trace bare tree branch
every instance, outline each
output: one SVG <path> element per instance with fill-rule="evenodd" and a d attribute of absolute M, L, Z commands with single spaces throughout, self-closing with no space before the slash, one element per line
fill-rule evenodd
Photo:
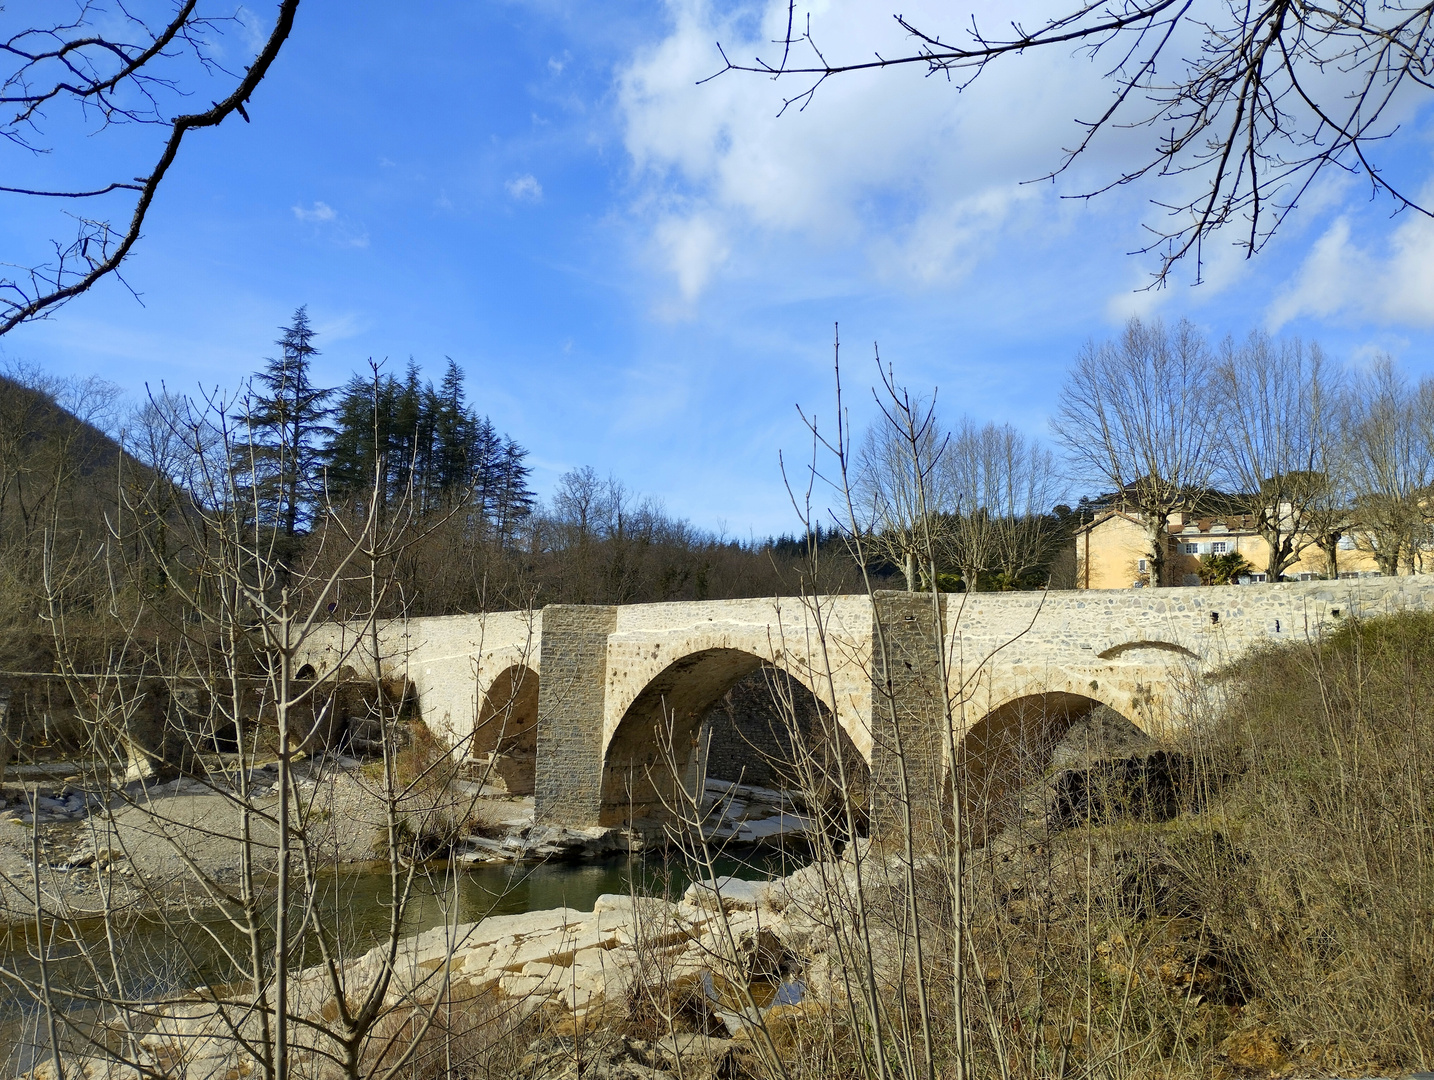
<path fill-rule="evenodd" d="M 198 0 L 184 0 L 164 27 L 152 33 L 143 21 L 120 9 L 125 20 L 139 31 L 140 44 L 125 42 L 94 33 L 100 11 L 91 3 L 83 3 L 74 19 L 64 25 L 27 29 L 0 43 L 0 62 L 11 64 L 0 83 L 0 105 L 17 106 L 17 112 L 0 125 L 0 136 L 16 147 L 36 154 L 49 151 L 32 139 L 47 106 L 70 98 L 85 115 L 97 115 L 102 128 L 130 122 L 168 127 L 168 134 L 155 164 L 147 174 L 86 190 L 0 187 L 2 193 L 31 197 L 87 199 L 127 190 L 137 194 L 127 225 L 120 229 L 108 218 L 76 215 L 77 233 L 73 241 L 53 241 L 54 259 L 38 265 L 5 264 L 18 272 L 0 279 L 0 336 L 31 319 L 40 318 L 118 270 L 139 238 L 155 196 L 189 131 L 218 126 L 236 112 L 248 122 L 245 106 L 266 75 L 290 33 L 299 0 L 281 0 L 271 33 L 230 94 L 206 110 L 165 117 L 158 95 L 183 93 L 176 79 L 156 74 L 153 66 L 186 50 L 207 71 L 229 74 L 215 59 L 203 36 L 214 31 L 221 19 L 197 14 Z"/>
<path fill-rule="evenodd" d="M 1146 177 L 1164 180 L 1195 179 L 1194 189 L 1171 201 L 1152 200 L 1167 220 L 1146 227 L 1152 239 L 1134 253 L 1158 255 L 1152 286 L 1164 285 L 1175 266 L 1193 255 L 1199 281 L 1205 243 L 1227 225 L 1240 224 L 1239 247 L 1248 259 L 1264 247 L 1320 175 L 1330 168 L 1361 174 L 1400 209 L 1431 214 L 1384 174 L 1369 146 L 1393 135 L 1398 127 L 1386 116 L 1411 88 L 1434 88 L 1434 4 L 1319 2 L 1292 0 L 1199 5 L 1193 0 L 1102 0 L 1080 4 L 1032 31 L 1012 20 L 1009 34 L 989 34 L 972 19 L 961 44 L 894 16 L 915 47 L 900 56 L 845 62 L 829 61 L 813 39 L 809 19 L 798 34 L 796 4 L 791 0 L 780 60 L 735 63 L 719 45 L 723 67 L 709 79 L 730 71 L 804 79 L 802 91 L 784 98 L 779 115 L 795 104 L 803 110 L 829 77 L 917 64 L 965 89 L 994 61 L 1052 46 L 1067 46 L 1092 58 L 1115 49 L 1120 57 L 1103 75 L 1115 85 L 1114 100 L 1097 118 L 1078 122 L 1084 135 L 1040 181 L 1062 176 L 1110 129 L 1148 128 L 1156 143 L 1140 162 L 1098 187 L 1064 197 L 1089 199 Z M 1176 51 L 1194 35 L 1195 53 L 1184 57 Z"/>

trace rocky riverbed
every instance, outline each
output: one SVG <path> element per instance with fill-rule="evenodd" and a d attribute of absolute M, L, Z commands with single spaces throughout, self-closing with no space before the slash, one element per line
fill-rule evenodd
<path fill-rule="evenodd" d="M 318 965 L 296 973 L 291 983 L 296 1076 L 337 1076 L 338 992 L 351 1006 L 376 993 L 397 1028 L 440 1007 L 445 1016 L 462 1018 L 448 1027 L 471 1045 L 475 1026 L 495 1033 L 518 1030 L 522 1021 L 540 1017 L 539 1036 L 525 1043 L 526 1076 L 652 1077 L 729 1075 L 735 1060 L 763 1053 L 768 1033 L 818 1008 L 828 995 L 819 920 L 813 917 L 833 878 L 854 872 L 851 864 L 810 868 L 766 883 L 724 878 L 694 883 L 678 901 L 628 895 L 601 895 L 591 912 L 563 908 L 488 918 L 477 923 L 438 927 L 401 942 L 392 961 L 385 945 L 334 966 Z M 253 1056 L 235 1036 L 259 1034 L 251 996 L 202 991 L 146 1012 L 144 1030 L 133 1051 L 142 1067 L 157 1076 L 205 1080 L 245 1075 Z M 650 1039 L 618 1035 L 609 1022 L 628 1019 L 646 1008 L 674 1020 Z M 133 1076 L 133 1069 L 98 1058 L 71 1058 L 65 1075 L 97 1080 Z M 40 1065 L 34 1080 L 53 1077 L 52 1065 Z"/>
<path fill-rule="evenodd" d="M 163 903 L 190 903 L 201 897 L 200 875 L 220 885 L 237 880 L 243 861 L 234 788 L 187 777 L 129 785 L 102 793 L 74 776 L 7 784 L 0 792 L 0 923 L 33 918 L 36 878 L 47 909 L 79 917 L 109 909 L 135 910 Z M 653 835 L 623 829 L 535 824 L 533 798 L 517 797 L 457 779 L 439 797 L 449 805 L 448 813 L 431 819 L 429 836 L 418 838 L 428 857 L 449 858 L 459 869 L 506 863 L 595 860 L 642 849 Z M 325 866 L 363 865 L 385 854 L 384 805 L 360 761 L 348 758 L 311 759 L 297 766 L 297 791 L 310 812 L 310 848 Z M 708 840 L 722 844 L 761 845 L 804 836 L 812 824 L 783 792 L 713 780 L 708 782 Z M 250 771 L 252 858 L 261 877 L 273 868 L 277 773 L 272 763 Z"/>

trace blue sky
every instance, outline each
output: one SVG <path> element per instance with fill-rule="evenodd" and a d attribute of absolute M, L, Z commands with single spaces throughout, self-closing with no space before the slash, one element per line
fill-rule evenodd
<path fill-rule="evenodd" d="M 737 74 L 697 86 L 719 63 L 714 41 L 751 53 L 780 4 L 486 2 L 406 4 L 304 0 L 293 36 L 243 122 L 197 134 L 167 181 L 125 275 L 142 304 L 114 280 L 0 342 L 0 354 L 64 373 L 102 374 L 138 396 L 148 384 L 233 386 L 265 357 L 293 308 L 306 303 L 320 332 L 319 377 L 335 385 L 373 356 L 401 369 L 411 355 L 436 379 L 447 355 L 465 367 L 471 401 L 531 452 L 534 486 L 544 495 L 565 469 L 590 463 L 701 526 L 745 538 L 794 528 L 777 456 L 803 461 L 810 447 L 795 406 L 830 417 L 832 324 L 840 322 L 848 393 L 858 425 L 869 419 L 873 342 L 913 388 L 938 387 L 947 412 L 1001 420 L 1042 435 L 1064 368 L 1085 340 L 1111 335 L 1130 313 L 1192 318 L 1215 337 L 1256 327 L 1315 340 L 1352 365 L 1388 350 L 1414 375 L 1434 373 L 1434 227 L 1375 198 L 1358 178 L 1330 176 L 1263 256 L 1246 263 L 1223 239 L 1210 258 L 1206 284 L 1139 293 L 1153 263 L 1133 255 L 1161 188 L 1133 185 L 1089 204 L 1058 197 L 1108 176 L 1149 142 L 1139 131 L 1108 141 L 1059 186 L 1022 184 L 1050 169 L 1106 91 L 1096 67 L 1074 56 L 1016 62 L 963 92 L 913 71 L 855 76 L 827 85 L 806 110 L 777 117 L 784 86 Z M 847 56 L 901 47 L 885 7 L 851 0 L 823 0 L 812 21 L 830 52 Z M 1409 101 L 1382 158 L 1411 193 L 1434 192 L 1434 123 L 1422 100 Z M 92 141 L 80 157 L 45 166 L 76 176 L 142 150 Z M 0 243 L 23 250 L 44 226 L 13 203 L 0 216 Z M 949 26 L 951 6 L 930 2 L 914 12 Z"/>

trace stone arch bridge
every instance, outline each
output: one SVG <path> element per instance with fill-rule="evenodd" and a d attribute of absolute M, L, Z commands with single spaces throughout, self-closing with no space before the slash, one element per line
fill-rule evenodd
<path fill-rule="evenodd" d="M 437 736 L 475 756 L 493 755 L 513 791 L 533 791 L 537 821 L 571 825 L 615 825 L 653 819 L 663 796 L 657 774 L 673 777 L 691 769 L 703 719 L 733 686 L 758 671 L 813 703 L 833 738 L 870 770 L 874 801 L 893 789 L 899 759 L 918 787 L 943 783 L 948 755 L 943 720 L 950 714 L 958 747 L 993 746 L 1001 733 L 1030 724 L 1064 725 L 1101 704 L 1154 734 L 1180 722 L 1200 677 L 1266 643 L 1306 639 L 1353 617 L 1434 605 L 1434 575 L 1411 577 L 1205 588 L 958 594 L 942 596 L 939 615 L 930 595 L 884 592 L 875 595 L 592 606 L 549 605 L 541 610 L 407 620 L 381 627 L 378 658 L 385 674 L 406 673 L 416 687 L 422 717 Z M 372 673 L 372 648 L 349 628 L 336 623 L 313 637 L 303 658 L 319 676 L 344 666 Z"/>

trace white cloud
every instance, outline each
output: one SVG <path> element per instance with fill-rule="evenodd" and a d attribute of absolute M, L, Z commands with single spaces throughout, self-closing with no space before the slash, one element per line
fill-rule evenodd
<path fill-rule="evenodd" d="M 543 194 L 542 186 L 532 174 L 524 174 L 508 181 L 505 185 L 508 194 L 515 200 L 521 202 L 536 202 L 541 201 Z"/>
<path fill-rule="evenodd" d="M 1421 214 L 1409 214 L 1389 233 L 1382 250 L 1358 244 L 1352 237 L 1353 224 L 1349 216 L 1340 215 L 1312 247 L 1292 281 L 1267 309 L 1267 320 L 1272 331 L 1301 316 L 1323 318 L 1344 317 L 1364 321 L 1423 326 L 1434 325 L 1434 221 Z M 1428 186 L 1422 196 L 1426 202 L 1434 193 L 1434 185 Z"/>
<path fill-rule="evenodd" d="M 1029 184 L 1064 164 L 1064 148 L 1080 143 L 1083 122 L 1102 116 L 1111 101 L 1110 57 L 1055 46 L 1002 59 L 964 87 L 918 65 L 837 76 L 822 82 L 810 100 L 783 109 L 783 100 L 811 87 L 810 80 L 726 71 L 715 42 L 737 63 L 778 62 L 789 15 L 787 0 L 666 0 L 667 29 L 617 70 L 615 98 L 633 179 L 630 211 L 652 263 L 664 266 L 689 304 L 717 279 L 794 280 L 800 260 L 824 260 L 874 284 L 899 288 L 947 287 L 968 280 L 976 268 L 1037 260 L 1089 265 L 1092 251 L 1115 259 L 1153 242 L 1173 221 L 1168 208 L 1197 197 L 1209 177 L 1204 171 L 1169 168 L 1107 191 L 1089 204 L 1062 201 L 1059 196 L 1088 194 L 1151 162 L 1162 131 L 1128 122 L 1110 126 L 1054 183 Z M 794 10 L 798 29 L 809 26 L 826 60 L 841 63 L 909 54 L 916 46 L 883 6 L 859 0 L 805 0 Z M 1198 304 L 1244 290 L 1254 272 L 1238 244 L 1244 221 L 1205 237 Z M 1431 301 L 1419 268 L 1431 245 L 1411 232 L 1400 253 L 1408 281 L 1387 283 L 1383 310 L 1421 314 Z M 942 0 L 909 0 L 901 15 L 912 24 L 963 42 L 970 23 Z M 1164 308 L 1171 290 L 1131 293 L 1099 286 L 1109 318 Z M 1317 221 L 1344 197 L 1334 177 L 1303 194 L 1300 218 Z M 982 28 L 995 34 L 1009 27 L 1009 4 L 975 0 L 967 9 Z M 1139 290 L 1158 266 L 1158 252 L 1131 258 L 1128 289 Z M 1198 50 L 1199 24 L 1187 23 L 1166 49 L 1167 60 Z M 1070 8 L 1061 0 L 1036 0 L 1021 12 L 1027 26 Z M 1172 285 L 1194 283 L 1196 267 L 1190 258 L 1172 276 Z M 1337 99 L 1343 76 L 1330 75 L 1321 85 Z M 1121 115 L 1126 122 L 1142 117 L 1143 100 Z M 812 53 L 796 48 L 795 66 L 813 63 Z M 1284 226 L 1286 236 L 1298 231 L 1298 219 Z"/>
<path fill-rule="evenodd" d="M 314 235 L 323 237 L 340 247 L 361 249 L 369 246 L 370 240 L 368 230 L 362 225 L 342 217 L 326 202 L 316 200 L 309 209 L 298 204 L 291 208 L 298 221 L 314 226 Z"/>
<path fill-rule="evenodd" d="M 719 225 L 708 216 L 697 214 L 690 216 L 670 216 L 659 222 L 655 230 L 656 243 L 663 254 L 666 265 L 676 278 L 682 297 L 690 303 L 704 290 L 713 272 L 725 262 L 730 254 L 730 248 Z"/>
<path fill-rule="evenodd" d="M 272 18 L 267 18 L 258 12 L 249 9 L 247 5 L 241 5 L 235 12 L 234 20 L 237 25 L 248 56 L 256 56 L 264 45 L 272 30 Z"/>
<path fill-rule="evenodd" d="M 315 201 L 311 209 L 298 205 L 292 206 L 292 211 L 298 220 L 304 222 L 330 222 L 335 220 L 337 215 L 333 208 L 323 201 Z"/>
<path fill-rule="evenodd" d="M 699 86 L 722 65 L 714 40 L 735 58 L 775 57 L 770 41 L 786 32 L 786 0 L 761 0 L 759 7 L 720 12 L 706 0 L 669 0 L 670 33 L 637 56 L 618 73 L 617 100 L 637 190 L 633 209 L 660 261 L 668 265 L 684 298 L 693 299 L 730 260 L 728 256 L 771 240 L 797 241 L 795 251 L 857 249 L 869 275 L 922 286 L 959 280 L 997 250 L 1013 223 L 1025 227 L 1038 211 L 1047 222 L 1061 213 L 1052 206 L 1057 191 L 1081 186 L 1089 170 L 1103 177 L 1110 155 L 1126 154 L 1134 139 L 1148 145 L 1149 133 L 1116 133 L 1058 189 L 1022 184 L 1060 164 L 1060 149 L 1078 134 L 1074 118 L 1099 113 L 1105 90 L 1098 67 L 1057 51 L 994 66 L 965 91 L 914 68 L 848 75 L 826 81 L 804 109 L 792 107 L 779 117 L 783 97 L 806 89 L 806 83 L 730 71 Z M 848 59 L 910 51 L 911 45 L 885 10 L 857 0 L 827 0 L 813 16 L 811 25 L 826 56 Z M 922 0 L 904 13 L 918 25 L 950 28 L 950 8 L 936 0 Z M 982 20 L 997 26 L 1010 16 L 991 0 Z"/>

